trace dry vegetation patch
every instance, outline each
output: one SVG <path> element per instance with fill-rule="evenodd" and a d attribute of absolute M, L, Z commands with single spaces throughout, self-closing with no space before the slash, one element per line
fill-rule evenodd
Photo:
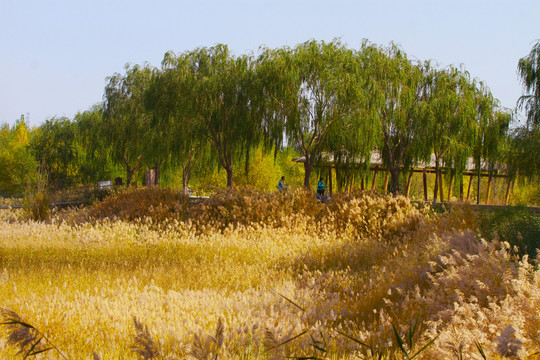
<path fill-rule="evenodd" d="M 416 358 L 482 358 L 479 348 L 490 358 L 505 355 L 532 359 L 540 349 L 537 341 L 540 335 L 540 275 L 527 260 L 518 258 L 507 243 L 484 242 L 468 229 L 475 221 L 466 210 L 458 214 L 437 215 L 418 209 L 405 199 L 363 193 L 335 196 L 330 205 L 322 205 L 304 191 L 264 193 L 244 189 L 219 193 L 200 206 L 192 206 L 179 194 L 154 189 L 133 191 L 104 201 L 92 208 L 64 211 L 47 223 L 14 221 L 4 214 L 0 223 L 0 289 L 1 307 L 9 309 L 44 333 L 70 360 L 95 356 L 105 359 L 144 358 L 251 358 L 306 357 L 331 358 L 401 358 L 423 350 Z M 18 348 L 5 345 L 0 350 L 2 358 L 14 356 Z M 7 337 L 10 330 L 4 327 L 0 331 Z M 60 357 L 52 349 L 47 356 Z M 409 334 L 410 341 L 399 344 Z M 425 350 L 421 348 L 435 339 Z"/>

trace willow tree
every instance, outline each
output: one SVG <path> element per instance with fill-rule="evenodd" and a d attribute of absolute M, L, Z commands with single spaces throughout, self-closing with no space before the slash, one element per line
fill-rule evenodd
<path fill-rule="evenodd" d="M 475 85 L 475 101 L 476 113 L 475 117 L 477 129 L 476 138 L 474 142 L 473 154 L 477 176 L 477 204 L 480 200 L 480 184 L 482 168 L 483 166 L 491 175 L 495 169 L 497 162 L 502 160 L 503 145 L 511 118 L 509 114 L 499 111 L 499 103 L 493 96 L 487 87 L 482 83 Z"/>
<path fill-rule="evenodd" d="M 444 163 L 448 168 L 460 171 L 464 169 L 468 155 L 471 151 L 471 146 L 474 142 L 476 134 L 477 126 L 475 119 L 475 95 L 467 73 L 453 67 L 436 71 L 427 101 L 426 134 L 425 141 L 431 146 L 435 159 L 435 182 L 433 198 L 433 202 L 437 202 L 437 196 L 440 189 L 441 167 Z"/>
<path fill-rule="evenodd" d="M 484 160 L 486 164 L 488 172 L 490 175 L 500 170 L 504 159 L 505 149 L 510 123 L 512 120 L 512 115 L 506 111 L 501 110 L 497 105 L 487 125 L 483 130 L 484 134 L 484 156 L 485 156 Z"/>
<path fill-rule="evenodd" d="M 75 123 L 65 117 L 54 117 L 47 120 L 36 129 L 31 139 L 30 146 L 35 157 L 38 162 L 46 165 L 50 182 L 52 186 L 59 188 L 76 183 L 78 175 L 76 139 L 76 130 Z"/>
<path fill-rule="evenodd" d="M 513 130 L 509 138 L 508 164 L 512 170 L 511 174 L 515 177 L 518 173 L 529 179 L 529 181 L 537 181 L 540 176 L 540 158 L 538 155 L 540 148 L 540 40 L 537 40 L 528 56 L 520 59 L 518 63 L 518 73 L 522 80 L 524 95 L 520 97 L 517 104 L 518 108 L 526 110 L 527 121 L 526 126 L 520 127 Z"/>
<path fill-rule="evenodd" d="M 126 185 L 130 185 L 134 176 L 145 164 L 145 155 L 150 154 L 151 142 L 154 138 L 150 135 L 151 125 L 151 117 L 144 105 L 144 93 L 151 79 L 153 69 L 147 65 L 143 66 L 137 65 L 125 65 L 125 74 L 115 74 L 109 78 L 105 90 L 103 106 L 103 124 L 100 135 L 111 144 L 111 156 L 114 161 L 122 166 L 126 172 Z"/>
<path fill-rule="evenodd" d="M 518 73 L 521 78 L 525 94 L 520 97 L 518 101 L 518 107 L 525 110 L 527 114 L 527 123 L 528 127 L 540 127 L 540 40 L 537 40 L 528 56 L 521 58 L 518 63 Z"/>
<path fill-rule="evenodd" d="M 287 47 L 275 50 L 267 50 L 264 59 L 264 65 L 272 76 L 266 75 L 264 96 L 275 104 L 266 108 L 265 119 L 266 128 L 272 129 L 268 132 L 283 140 L 281 133 L 284 134 L 288 144 L 294 147 L 304 158 L 304 187 L 310 189 L 310 177 L 315 164 L 321 160 L 321 153 L 329 144 L 329 138 L 339 126 L 342 131 L 347 131 L 347 119 L 351 125 L 354 109 L 350 104 L 351 98 L 347 92 L 348 87 L 352 86 L 357 64 L 354 58 L 354 53 L 336 40 L 330 43 L 311 41 L 299 45 L 292 49 Z"/>
<path fill-rule="evenodd" d="M 378 144 L 381 124 L 376 104 L 377 99 L 371 96 L 378 84 L 373 80 L 370 66 L 372 51 L 378 51 L 376 47 L 365 42 L 360 51 L 355 51 L 352 57 L 348 54 L 344 57 L 346 66 L 342 66 L 345 71 L 341 76 L 342 86 L 337 90 L 338 98 L 341 108 L 341 118 L 337 124 L 331 127 L 323 149 L 333 156 L 336 173 L 337 184 L 340 191 L 354 181 L 355 175 L 364 176 L 368 173 L 372 153 Z"/>
<path fill-rule="evenodd" d="M 509 168 L 509 175 L 511 180 L 515 180 L 518 175 L 524 180 L 540 182 L 540 157 L 537 155 L 540 154 L 540 127 L 530 129 L 523 126 L 512 129 L 509 133 L 507 141 L 506 163 Z"/>
<path fill-rule="evenodd" d="M 159 182 L 164 165 L 170 165 L 173 155 L 175 142 L 173 129 L 169 123 L 160 121 L 161 117 L 160 111 L 161 107 L 148 106 L 152 101 L 151 90 L 157 79 L 160 79 L 160 72 L 156 69 L 152 69 L 149 79 L 145 79 L 146 83 L 142 94 L 140 100 L 146 113 L 148 125 L 143 156 L 143 161 L 144 166 L 153 171 L 153 179 L 146 179 L 146 185 L 155 186 L 159 186 Z M 166 92 L 161 92 L 161 94 L 166 94 Z"/>
<path fill-rule="evenodd" d="M 201 158 L 202 153 L 206 150 L 207 140 L 204 123 L 198 120 L 195 103 L 191 97 L 195 79 L 190 72 L 190 58 L 186 53 L 176 54 L 168 51 L 163 58 L 161 71 L 155 73 L 145 95 L 145 105 L 152 113 L 152 124 L 159 136 L 160 140 L 159 144 L 173 166 L 182 166 L 182 184 L 186 189 L 193 168 Z"/>
<path fill-rule="evenodd" d="M 388 48 L 370 47 L 369 52 L 369 59 L 368 63 L 370 76 L 372 82 L 371 93 L 373 98 L 372 102 L 377 112 L 381 122 L 380 144 L 383 160 L 390 172 L 392 184 L 392 192 L 395 196 L 399 191 L 399 175 L 403 166 L 409 166 L 414 159 L 422 157 L 425 153 L 424 143 L 418 141 L 417 135 L 422 129 L 421 117 L 422 105 L 422 99 L 425 89 L 424 72 L 422 66 L 409 60 L 404 52 L 392 43 Z"/>
<path fill-rule="evenodd" d="M 75 115 L 74 120 L 76 131 L 76 144 L 79 151 L 77 152 L 80 175 L 83 183 L 95 182 L 109 178 L 116 170 L 111 158 L 111 144 L 102 136 L 103 128 L 103 112 L 101 104 L 96 104 L 84 112 L 80 112 Z"/>
<path fill-rule="evenodd" d="M 177 66 L 184 67 L 186 71 L 182 70 L 184 86 L 189 86 L 189 92 L 185 94 L 188 98 L 193 119 L 197 127 L 202 127 L 208 140 L 212 143 L 220 165 L 227 172 L 227 187 L 233 187 L 233 167 L 235 160 L 244 158 L 247 164 L 249 160 L 249 152 L 259 143 L 260 135 L 260 130 L 258 97 L 260 85 L 256 78 L 254 69 L 255 63 L 252 57 L 245 55 L 237 57 L 232 56 L 226 46 L 221 44 L 210 48 L 203 48 L 195 50 L 186 54 L 186 60 Z"/>

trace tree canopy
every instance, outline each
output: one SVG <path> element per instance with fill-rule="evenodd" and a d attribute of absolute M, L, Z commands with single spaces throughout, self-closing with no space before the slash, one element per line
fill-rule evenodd
<path fill-rule="evenodd" d="M 527 118 L 527 125 L 536 127 L 540 126 L 540 40 L 537 40 L 533 47 L 528 55 L 520 59 L 518 63 L 518 74 L 521 78 L 524 90 L 524 95 L 521 96 L 518 101 L 518 108 L 525 109 Z"/>
<path fill-rule="evenodd" d="M 8 195 L 20 193 L 24 189 L 24 185 L 35 180 L 35 170 L 38 164 L 29 147 L 30 141 L 30 132 L 23 115 L 11 128 L 7 125 L 0 126 L 0 167 L 2 170 L 0 173 L 0 193 L 3 195 Z"/>
<path fill-rule="evenodd" d="M 117 73 L 108 78 L 108 83 L 105 89 L 103 108 L 103 120 L 100 134 L 110 145 L 111 155 L 114 161 L 122 165 L 126 172 L 126 184 L 130 184 L 135 173 L 141 169 L 146 161 L 154 162 L 156 156 L 161 154 L 154 152 L 154 143 L 159 140 L 154 137 L 151 131 L 151 117 L 144 105 L 144 93 L 149 84 L 152 74 L 151 66 L 125 65 L 125 75 Z"/>
<path fill-rule="evenodd" d="M 24 173 L 42 161 L 46 163 L 55 182 L 69 178 L 71 182 L 94 181 L 123 168 L 128 186 L 137 178 L 140 170 L 153 168 L 159 179 L 160 170 L 182 169 L 182 186 L 187 187 L 193 168 L 210 173 L 217 167 L 225 171 L 227 187 L 233 187 L 233 180 L 244 183 L 249 171 L 265 172 L 249 163 L 274 151 L 274 162 L 285 149 L 303 158 L 303 186 L 309 189 L 313 170 L 333 167 L 338 180 L 338 188 L 358 174 L 364 178 L 374 151 L 382 155 L 383 165 L 390 175 L 392 193 L 399 194 L 404 173 L 409 173 L 414 163 L 435 161 L 434 199 L 438 196 L 439 182 L 443 175 L 460 176 L 471 156 L 475 159 L 477 171 L 485 169 L 493 173 L 504 160 L 512 177 L 519 173 L 529 178 L 534 167 L 519 150 L 535 144 L 532 129 L 538 128 L 538 82 L 540 46 L 537 41 L 529 55 L 519 60 L 518 70 L 524 86 L 524 93 L 517 105 L 527 112 L 527 130 L 513 131 L 507 140 L 512 114 L 502 109 L 487 86 L 461 68 L 451 66 L 442 68 L 432 61 L 411 60 L 398 45 L 379 46 L 365 41 L 357 51 L 336 40 L 329 42 L 311 40 L 292 47 L 262 48 L 257 55 L 235 55 L 223 44 L 176 53 L 170 51 L 165 54 L 160 69 L 147 65 L 126 65 L 124 73 L 116 73 L 107 78 L 102 103 L 69 119 L 53 117 L 31 132 L 33 136 L 14 136 L 14 132 L 24 133 L 24 124 L 18 124 L 18 130 L 2 128 L 3 162 L 9 163 L 7 154 L 16 151 L 32 151 L 36 164 L 26 160 Z M 23 181 L 23 175 L 2 179 L 5 184 Z M 246 176 L 232 176 L 240 168 Z"/>

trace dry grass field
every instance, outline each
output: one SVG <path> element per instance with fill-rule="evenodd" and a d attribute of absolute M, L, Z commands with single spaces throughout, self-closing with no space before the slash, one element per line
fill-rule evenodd
<path fill-rule="evenodd" d="M 363 193 L 335 196 L 329 205 L 321 204 L 304 191 L 264 193 L 246 189 L 216 194 L 202 205 L 191 205 L 186 199 L 165 190 L 133 190 L 88 208 L 67 210 L 54 214 L 47 223 L 22 220 L 19 213 L 4 210 L 0 215 L 0 301 L 4 323 L 15 318 L 16 322 L 0 327 L 0 359 L 21 358 L 41 336 L 45 336 L 33 350 L 53 348 L 35 356 L 44 359 L 271 359 L 280 358 L 371 359 L 468 359 L 540 359 L 540 273 L 534 270 L 535 259 L 520 258 L 507 242 L 486 242 L 477 236 L 475 218 L 467 208 L 440 215 L 415 207 L 406 199 Z M 31 324 L 35 330 L 20 324 Z"/>

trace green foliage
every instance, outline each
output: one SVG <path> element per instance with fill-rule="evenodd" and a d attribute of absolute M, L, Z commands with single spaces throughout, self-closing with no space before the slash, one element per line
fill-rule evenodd
<path fill-rule="evenodd" d="M 515 205 L 528 206 L 535 206 L 540 207 L 540 188 L 536 182 L 518 182 L 514 187 L 512 191 L 511 200 L 511 204 Z"/>
<path fill-rule="evenodd" d="M 233 182 L 235 186 L 243 187 L 245 186 L 267 191 L 274 191 L 281 176 L 285 176 L 285 182 L 291 188 L 296 188 L 303 185 L 303 170 L 302 165 L 291 161 L 299 155 L 290 148 L 283 149 L 276 154 L 276 158 L 271 152 L 264 151 L 263 144 L 252 151 L 247 170 L 239 160 L 233 164 L 239 170 L 234 173 Z M 192 187 L 200 193 L 207 194 L 214 193 L 216 188 L 221 188 L 226 187 L 227 181 L 227 175 L 224 170 L 203 162 L 196 165 L 193 169 L 193 177 L 191 181 Z M 179 189 L 183 187 L 180 179 L 182 174 L 178 173 L 175 175 L 176 181 L 171 182 L 172 186 Z M 181 172 L 180 168 L 177 172 Z"/>
<path fill-rule="evenodd" d="M 528 127 L 540 127 L 540 40 L 537 40 L 528 56 L 521 58 L 518 63 L 518 74 L 520 75 L 524 88 L 525 94 L 518 99 L 518 107 L 526 110 L 527 116 L 527 123 Z"/>
<path fill-rule="evenodd" d="M 517 246 L 520 257 L 527 253 L 530 259 L 535 259 L 540 247 L 540 217 L 534 215 L 524 207 L 504 207 L 491 212 L 482 214 L 480 221 L 480 231 L 482 236 L 491 239 L 497 238 L 501 241 L 507 241 L 512 247 Z"/>
<path fill-rule="evenodd" d="M 30 145 L 35 158 L 47 167 L 49 176 L 48 180 L 53 188 L 61 188 L 78 183 L 79 167 L 77 163 L 76 130 L 75 123 L 65 117 L 58 118 L 54 117 L 45 121 L 40 127 L 36 129 L 30 141 Z"/>
<path fill-rule="evenodd" d="M 406 332 L 405 336 L 402 337 L 399 333 L 398 329 L 392 324 L 393 331 L 399 348 L 404 355 L 407 360 L 412 360 L 430 346 L 435 341 L 437 337 L 432 339 L 420 349 L 413 354 L 416 338 L 415 340 L 415 335 L 417 335 L 418 327 L 418 317 L 409 325 L 409 328 Z"/>
<path fill-rule="evenodd" d="M 357 156 L 365 157 L 371 150 L 372 143 L 366 129 L 369 125 L 364 98 L 363 82 L 359 72 L 361 68 L 353 51 L 336 40 L 330 43 L 311 41 L 297 45 L 294 49 L 286 48 L 275 50 L 266 49 L 262 57 L 262 77 L 265 84 L 264 90 L 269 99 L 265 108 L 264 126 L 266 133 L 278 148 L 283 144 L 285 134 L 288 143 L 306 159 L 304 166 L 304 187 L 310 188 L 309 179 L 314 166 L 320 159 L 323 150 L 339 153 L 341 161 L 350 161 Z M 354 141 L 361 139 L 365 141 Z"/>
<path fill-rule="evenodd" d="M 214 47 L 208 48 L 201 48 L 177 57 L 170 53 L 166 54 L 163 64 L 170 68 L 176 76 L 175 87 L 181 89 L 178 93 L 183 101 L 179 106 L 188 112 L 186 128 L 191 134 L 198 134 L 202 136 L 213 145 L 214 154 L 221 166 L 227 173 L 227 187 L 233 187 L 233 162 L 243 157 L 248 165 L 250 151 L 259 144 L 260 135 L 259 116 L 259 93 L 260 83 L 256 78 L 254 68 L 254 59 L 247 55 L 236 57 L 231 55 L 226 45 L 219 44 Z M 182 147 L 189 153 L 200 140 L 197 135 L 191 144 Z"/>
<path fill-rule="evenodd" d="M 480 133 L 482 139 L 485 134 L 478 130 L 476 102 L 484 100 L 484 98 L 476 98 L 476 84 L 470 80 L 469 74 L 456 68 L 450 67 L 449 69 L 435 72 L 431 81 L 426 120 L 426 138 L 434 153 L 436 174 L 433 199 L 436 203 L 437 195 L 440 190 L 438 180 L 441 175 L 440 170 L 443 165 L 461 174 L 465 167 L 468 158 L 472 153 L 472 146 L 476 139 L 476 134 Z M 489 108 L 486 112 L 491 115 L 493 109 Z M 487 93 L 485 97 L 489 98 L 491 94 Z"/>
<path fill-rule="evenodd" d="M 291 148 L 288 147 L 278 152 L 275 164 L 278 166 L 281 171 L 281 175 L 286 177 L 286 182 L 290 187 L 295 188 L 302 186 L 304 178 L 302 165 L 298 163 L 292 161 L 292 159 L 298 157 L 298 153 Z"/>
<path fill-rule="evenodd" d="M 513 178 L 521 174 L 523 180 L 527 179 L 528 181 L 538 183 L 540 180 L 540 156 L 537 155 L 540 154 L 540 127 L 531 129 L 524 127 L 518 127 L 511 132 L 507 140 L 508 146 L 506 153 L 506 162 L 509 167 L 509 175 Z"/>
<path fill-rule="evenodd" d="M 294 187 L 303 174 L 303 187 L 309 188 L 310 175 L 334 163 L 338 190 L 367 175 L 373 150 L 379 151 L 391 177 L 390 190 L 396 195 L 404 181 L 403 175 L 417 161 L 431 161 L 431 154 L 435 154 L 437 175 L 450 174 L 459 182 L 468 159 L 472 154 L 478 171 L 504 171 L 500 164 L 505 160 L 510 175 L 533 181 L 538 180 L 540 164 L 535 150 L 540 146 L 536 119 L 530 120 L 527 128 L 515 131 L 504 143 L 512 116 L 499 109 L 499 104 L 485 84 L 471 78 L 466 69 L 451 67 L 440 69 L 431 62 L 409 60 L 405 51 L 394 44 L 378 46 L 364 42 L 359 50 L 350 49 L 338 40 L 328 42 L 311 40 L 291 48 L 263 49 L 258 57 L 250 55 L 234 56 L 224 44 L 179 53 L 166 52 L 159 70 L 146 65 L 126 65 L 125 72 L 108 77 L 103 103 L 77 115 L 73 121 L 65 118 L 52 118 L 30 134 L 22 123 L 15 129 L 3 128 L 0 138 L 0 166 L 11 170 L 0 174 L 0 186 L 6 188 L 30 181 L 36 164 L 28 150 L 24 139 L 30 139 L 33 155 L 49 167 L 51 186 L 56 187 L 113 179 L 123 168 L 127 185 L 139 179 L 145 168 L 153 168 L 158 175 L 163 174 L 166 183 L 186 188 L 191 178 L 197 187 L 248 185 L 270 190 L 282 174 Z M 527 93 L 520 101 L 533 118 L 538 104 L 538 52 L 540 47 L 538 42 L 528 56 L 520 60 L 519 69 Z M 290 163 L 292 155 L 305 157 L 303 173 L 300 165 Z M 266 154 L 274 152 L 275 163 L 271 166 Z M 182 168 L 182 185 L 174 176 Z M 439 184 L 436 180 L 433 191 L 435 199 Z M 226 172 L 214 172 L 216 165 Z"/>
<path fill-rule="evenodd" d="M 76 131 L 76 139 L 75 143 L 79 170 L 80 180 L 82 184 L 91 184 L 95 185 L 99 181 L 106 180 L 110 180 L 123 175 L 121 167 L 113 163 L 111 149 L 111 145 L 102 134 L 104 126 L 103 119 L 103 114 L 101 104 L 97 104 L 85 111 L 76 114 L 74 120 Z"/>
<path fill-rule="evenodd" d="M 198 166 L 194 171 L 195 175 L 193 176 L 193 180 L 191 181 L 192 187 L 202 194 L 207 195 L 214 193 L 218 188 L 225 188 L 227 185 L 227 175 L 225 171 L 221 168 L 214 166 Z M 182 183 L 178 183 L 181 185 L 177 188 L 181 188 Z"/>
<path fill-rule="evenodd" d="M 180 166 L 182 171 L 182 183 L 178 187 L 183 188 L 187 187 L 193 171 L 199 162 L 208 165 L 211 161 L 210 157 L 209 140 L 204 122 L 201 121 L 193 95 L 194 80 L 188 64 L 191 59 L 188 53 L 177 55 L 169 51 L 164 57 L 161 71 L 154 73 L 150 84 L 145 93 L 145 106 L 152 114 L 152 127 L 156 130 L 151 133 L 156 137 L 153 151 L 162 155 L 162 159 L 169 169 L 175 171 Z"/>
<path fill-rule="evenodd" d="M 391 189 L 394 194 L 398 192 L 400 168 L 404 165 L 410 164 L 419 154 L 430 153 L 431 149 L 427 150 L 426 147 L 430 147 L 429 142 L 420 139 L 421 129 L 427 129 L 420 116 L 421 102 L 425 87 L 423 70 L 421 66 L 408 59 L 406 53 L 394 44 L 387 47 L 363 46 L 366 53 L 366 65 L 369 70 L 368 76 L 372 79 L 373 84 L 370 90 L 371 97 L 370 103 L 380 120 L 380 130 L 372 135 L 376 137 L 384 163 L 390 171 L 392 179 Z"/>
<path fill-rule="evenodd" d="M 108 83 L 105 89 L 103 109 L 103 122 L 99 129 L 100 131 L 97 135 L 101 137 L 111 145 L 110 150 L 112 160 L 123 167 L 126 172 L 126 183 L 128 187 L 140 169 L 147 163 L 153 164 L 157 159 L 151 155 L 159 156 L 161 153 L 154 153 L 153 142 L 158 141 L 152 132 L 150 112 L 144 106 L 145 91 L 149 85 L 153 70 L 149 65 L 141 66 L 137 65 L 131 66 L 127 63 L 124 76 L 117 73 L 108 78 Z"/>
<path fill-rule="evenodd" d="M 243 187 L 248 186 L 261 190 L 275 190 L 279 179 L 284 175 L 280 165 L 276 164 L 272 155 L 264 152 L 262 147 L 258 147 L 255 151 L 253 151 L 247 171 L 238 174 L 234 179 L 235 185 Z"/>
<path fill-rule="evenodd" d="M 31 133 L 27 126 L 22 116 L 12 129 L 7 125 L 3 125 L 0 129 L 0 167 L 3 171 L 0 171 L 0 194 L 7 196 L 18 195 L 22 194 L 25 184 L 35 182 L 35 170 L 38 165 L 31 153 L 29 147 L 29 140 Z"/>

